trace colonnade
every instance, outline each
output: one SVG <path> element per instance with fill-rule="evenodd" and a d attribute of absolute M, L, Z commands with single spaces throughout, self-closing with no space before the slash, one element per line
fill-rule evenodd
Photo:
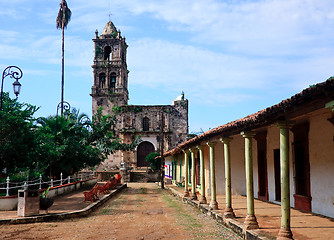
<path fill-rule="evenodd" d="M 280 136 L 281 188 L 281 227 L 277 239 L 293 239 L 290 224 L 290 201 L 289 168 L 289 130 L 292 126 L 291 124 L 284 122 L 278 122 L 277 126 L 280 130 Z M 200 181 L 201 187 L 200 191 L 199 204 L 207 204 L 205 189 L 206 184 L 205 179 L 205 175 L 204 156 L 203 151 L 204 145 L 198 145 L 198 146 L 184 151 L 185 167 L 185 186 L 184 197 L 189 197 L 194 200 L 197 200 L 195 179 L 196 175 L 195 162 L 195 153 L 198 152 L 200 163 Z M 259 227 L 255 214 L 254 201 L 253 176 L 252 140 L 257 133 L 249 131 L 250 132 L 240 132 L 245 141 L 245 166 L 246 182 L 247 204 L 247 214 L 244 223 L 244 230 L 253 229 L 258 229 Z M 226 202 L 224 210 L 224 218 L 231 218 L 235 217 L 232 204 L 231 181 L 231 169 L 230 146 L 232 138 L 224 137 L 220 139 L 224 146 L 225 180 L 225 186 Z M 209 149 L 210 193 L 210 199 L 209 208 L 213 210 L 218 210 L 218 203 L 216 199 L 216 187 L 215 164 L 215 148 L 217 141 L 206 142 Z M 189 164 L 189 153 L 191 156 L 192 165 L 191 182 L 191 195 L 188 188 Z"/>

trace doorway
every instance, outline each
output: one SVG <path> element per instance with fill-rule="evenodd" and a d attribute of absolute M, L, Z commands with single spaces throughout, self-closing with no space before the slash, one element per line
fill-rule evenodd
<path fill-rule="evenodd" d="M 258 198 L 262 200 L 268 201 L 269 197 L 268 191 L 267 172 L 267 142 L 266 138 L 267 136 L 267 132 L 262 132 L 258 134 L 257 134 L 255 138 L 257 141 L 257 146 L 258 166 Z"/>
<path fill-rule="evenodd" d="M 145 159 L 148 154 L 155 151 L 154 145 L 152 143 L 145 141 L 138 145 L 137 152 L 137 167 L 147 167 L 151 164 L 145 160 L 147 159 Z"/>
<path fill-rule="evenodd" d="M 293 151 L 294 170 L 295 190 L 294 198 L 295 202 L 295 208 L 305 211 L 311 211 L 311 200 L 312 200 L 310 188 L 310 174 L 309 151 L 309 143 L 308 139 L 309 129 L 309 123 L 305 122 L 295 126 L 291 129 L 294 134 Z"/>
<path fill-rule="evenodd" d="M 274 149 L 274 169 L 275 187 L 275 200 L 277 201 L 281 201 L 281 186 L 280 181 L 281 177 L 280 170 L 280 149 Z"/>

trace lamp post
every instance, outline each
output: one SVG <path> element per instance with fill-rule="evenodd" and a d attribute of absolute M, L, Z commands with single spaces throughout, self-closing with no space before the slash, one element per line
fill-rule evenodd
<path fill-rule="evenodd" d="M 60 101 L 62 102 L 58 103 L 57 108 L 56 115 L 55 119 L 56 117 L 55 132 L 55 144 L 57 144 L 57 132 L 58 116 L 58 112 L 60 108 L 61 110 L 62 114 L 65 109 L 65 113 L 69 113 L 68 112 L 71 108 L 70 104 L 69 103 L 65 101 Z M 50 177 L 53 178 L 53 163 L 51 160 L 50 167 Z"/>
<path fill-rule="evenodd" d="M 58 114 L 59 109 L 61 109 L 61 113 L 62 115 L 63 111 L 68 112 L 71 108 L 70 104 L 69 103 L 65 101 L 61 101 L 57 106 L 56 120 L 57 120 Z"/>
<path fill-rule="evenodd" d="M 22 78 L 23 74 L 21 69 L 19 67 L 15 66 L 8 66 L 8 67 L 4 69 L 2 76 L 1 90 L 0 101 L 0 111 L 2 111 L 3 95 L 3 87 L 4 79 L 8 76 L 10 76 L 10 78 L 14 78 L 15 80 L 13 84 L 14 95 L 15 94 L 17 98 L 20 92 L 21 85 L 19 81 L 18 80 Z"/>
<path fill-rule="evenodd" d="M 160 136 L 160 148 L 161 164 L 161 189 L 164 189 L 164 178 L 165 174 L 164 167 L 164 158 L 163 153 L 164 155 L 163 149 L 164 141 L 163 137 L 164 137 L 163 129 L 164 127 L 163 112 L 164 110 L 162 106 L 161 111 L 161 119 Z"/>
<path fill-rule="evenodd" d="M 88 131 L 92 130 L 91 129 L 91 121 L 88 116 L 83 116 L 79 121 L 79 122 L 83 128 L 84 128 Z"/>

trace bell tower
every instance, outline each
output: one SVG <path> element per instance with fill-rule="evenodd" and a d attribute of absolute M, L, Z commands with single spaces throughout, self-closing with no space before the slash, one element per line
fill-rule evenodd
<path fill-rule="evenodd" d="M 121 32 L 115 28 L 114 24 L 110 20 L 106 25 L 100 37 L 96 29 L 94 40 L 93 38 L 95 53 L 93 67 L 93 84 L 91 93 L 92 99 L 92 111 L 94 115 L 98 107 L 103 106 L 103 114 L 109 114 L 113 106 L 120 106 L 128 104 L 128 71 L 126 62 L 127 46 L 125 39 L 126 38 L 121 36 Z"/>

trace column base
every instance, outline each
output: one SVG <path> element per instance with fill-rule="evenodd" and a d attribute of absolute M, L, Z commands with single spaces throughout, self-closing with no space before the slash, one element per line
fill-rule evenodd
<path fill-rule="evenodd" d="M 292 235 L 291 229 L 284 228 L 280 228 L 280 230 L 278 234 L 278 237 L 275 239 L 280 240 L 288 240 L 293 239 L 293 233 Z"/>
<path fill-rule="evenodd" d="M 201 195 L 199 199 L 199 204 L 207 204 L 207 202 L 206 197 Z"/>
<path fill-rule="evenodd" d="M 197 196 L 196 193 L 191 193 L 190 198 L 192 200 L 197 200 Z"/>
<path fill-rule="evenodd" d="M 256 215 L 250 215 L 248 214 L 245 219 L 244 224 L 244 231 L 246 230 L 259 229 L 259 228 L 256 217 L 254 216 Z"/>
<path fill-rule="evenodd" d="M 214 201 L 212 200 L 209 205 L 210 210 L 218 210 L 218 205 L 217 201 Z"/>
<path fill-rule="evenodd" d="M 235 218 L 235 215 L 232 208 L 230 207 L 226 207 L 224 210 L 224 217 L 227 218 Z"/>
<path fill-rule="evenodd" d="M 185 190 L 183 196 L 184 197 L 189 197 L 190 196 L 189 191 Z"/>

